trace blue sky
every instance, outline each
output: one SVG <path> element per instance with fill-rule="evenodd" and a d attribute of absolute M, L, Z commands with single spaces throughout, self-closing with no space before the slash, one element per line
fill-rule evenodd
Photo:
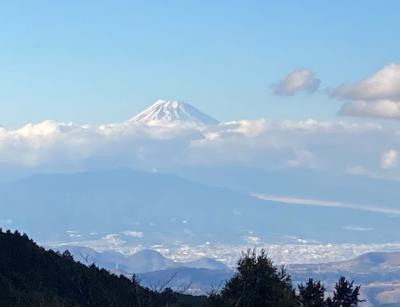
<path fill-rule="evenodd" d="M 398 36 L 400 3 L 396 1 L 338 1 L 332 2 L 310 1 L 244 1 L 240 3 L 231 1 L 142 1 L 8 1 L 0 4 L 0 124 L 14 128 L 28 122 L 37 122 L 47 119 L 85 123 L 96 123 L 121 121 L 137 113 L 158 98 L 188 101 L 208 113 L 221 120 L 264 117 L 276 119 L 326 118 L 335 117 L 343 102 L 328 97 L 324 90 L 342 83 L 366 78 L 387 64 L 400 62 L 400 43 Z M 318 91 L 312 95 L 274 96 L 270 86 L 297 68 L 311 69 L 322 82 Z"/>

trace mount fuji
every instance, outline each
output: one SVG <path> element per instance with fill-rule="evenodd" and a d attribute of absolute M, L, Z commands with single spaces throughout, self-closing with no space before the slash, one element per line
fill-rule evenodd
<path fill-rule="evenodd" d="M 166 125 L 173 124 L 191 124 L 204 126 L 205 125 L 211 125 L 219 123 L 217 120 L 211 117 L 189 104 L 184 102 L 176 101 L 172 101 L 158 100 L 147 109 L 146 109 L 128 121 L 133 122 L 138 122 L 151 125 L 157 125 L 162 124 Z"/>

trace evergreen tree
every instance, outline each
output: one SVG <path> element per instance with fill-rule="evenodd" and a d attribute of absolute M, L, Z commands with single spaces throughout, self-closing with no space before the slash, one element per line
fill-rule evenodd
<path fill-rule="evenodd" d="M 273 265 L 272 261 L 267 256 L 264 249 L 258 255 L 255 250 L 252 251 L 248 250 L 241 258 L 238 262 L 237 268 L 237 272 L 232 279 L 227 282 L 220 295 L 220 299 L 213 297 L 214 302 L 222 303 L 222 306 L 249 307 L 257 306 L 262 307 L 286 307 L 297 306 L 294 290 L 291 284 L 291 279 L 283 267 L 279 269 Z"/>
<path fill-rule="evenodd" d="M 307 307 L 326 307 L 325 296 L 325 286 L 319 281 L 315 282 L 311 277 L 305 285 L 301 283 L 298 287 L 299 291 L 298 300 L 300 306 Z"/>
<path fill-rule="evenodd" d="M 327 307 L 355 307 L 359 305 L 359 303 L 364 302 L 361 300 L 359 300 L 360 286 L 354 286 L 354 281 L 351 282 L 347 281 L 345 277 L 340 277 L 340 278 L 337 284 L 336 282 L 335 289 L 333 294 L 333 298 L 327 298 Z"/>

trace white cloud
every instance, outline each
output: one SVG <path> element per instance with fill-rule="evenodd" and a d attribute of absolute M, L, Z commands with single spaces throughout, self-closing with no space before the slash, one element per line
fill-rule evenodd
<path fill-rule="evenodd" d="M 362 117 L 372 117 L 394 119 L 400 119 L 400 102 L 388 100 L 377 100 L 375 101 L 355 101 L 344 103 L 339 112 L 340 115 Z"/>
<path fill-rule="evenodd" d="M 381 167 L 384 169 L 391 169 L 397 166 L 398 164 L 398 151 L 394 150 L 390 150 L 388 151 L 383 153 L 381 159 Z"/>
<path fill-rule="evenodd" d="M 354 100 L 400 100 L 400 64 L 396 64 L 392 63 L 385 66 L 368 78 L 354 83 L 346 84 L 341 85 L 334 90 L 333 95 L 340 98 Z"/>
<path fill-rule="evenodd" d="M 281 95 L 290 96 L 302 91 L 313 93 L 318 89 L 321 82 L 314 74 L 311 70 L 305 69 L 297 69 L 290 73 L 282 80 L 277 84 L 273 86 L 275 96 L 276 95 Z"/>
<path fill-rule="evenodd" d="M 259 193 L 253 193 L 252 196 L 264 200 L 281 203 L 293 205 L 315 206 L 322 207 L 330 207 L 348 209 L 366 211 L 386 214 L 393 215 L 400 215 L 400 209 L 394 208 L 383 207 L 379 205 L 367 205 L 350 203 L 338 201 L 331 200 L 309 199 L 291 196 L 271 195 Z"/>
<path fill-rule="evenodd" d="M 400 119 L 400 64 L 396 64 L 388 64 L 368 78 L 357 82 L 340 85 L 332 93 L 333 97 L 348 100 L 342 107 L 338 114 L 349 116 L 370 117 L 396 119 Z"/>
<path fill-rule="evenodd" d="M 130 123 L 124 123 L 96 126 L 65 124 L 48 121 L 38 124 L 30 124 L 16 130 L 0 129 L 0 174 L 3 169 L 22 169 L 28 172 L 40 172 L 83 171 L 89 169 L 123 167 L 130 167 L 147 170 L 171 171 L 187 167 L 220 166 L 245 167 L 264 169 L 291 168 L 309 168 L 326 171 L 342 171 L 348 173 L 349 169 L 355 165 L 366 174 L 387 174 L 376 161 L 387 149 L 387 144 L 391 144 L 391 150 L 400 151 L 400 129 L 385 123 L 374 123 L 358 120 L 339 120 L 323 121 L 312 119 L 276 122 L 265 119 L 234 121 L 199 129 L 192 127 L 161 127 Z M 391 175 L 400 177 L 400 169 L 396 168 Z"/>

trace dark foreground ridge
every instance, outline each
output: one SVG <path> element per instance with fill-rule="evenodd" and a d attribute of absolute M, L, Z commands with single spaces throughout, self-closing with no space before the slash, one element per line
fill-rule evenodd
<path fill-rule="evenodd" d="M 161 293 L 155 292 L 140 286 L 134 278 L 131 280 L 123 276 L 116 276 L 103 269 L 99 269 L 94 264 L 88 267 L 80 263 L 75 262 L 68 252 L 61 254 L 40 247 L 25 235 L 8 232 L 0 232 L 0 306 L 4 307 L 33 306 L 94 306 L 98 307 L 105 306 L 143 306 L 202 306 L 206 298 L 175 293 L 165 288 Z"/>
<path fill-rule="evenodd" d="M 156 291 L 141 286 L 134 276 L 130 279 L 112 274 L 93 265 L 87 266 L 73 260 L 71 254 L 67 251 L 62 254 L 40 247 L 27 236 L 18 232 L 4 232 L 0 230 L 0 307 L 41 306 L 90 307 L 115 306 L 128 307 L 195 306 L 278 307 L 303 306 L 314 307 L 354 307 L 359 305 L 359 289 L 342 277 L 336 285 L 332 298 L 325 298 L 325 287 L 319 282 L 315 282 L 311 279 L 305 284 L 300 285 L 297 294 L 292 284 L 291 278 L 283 268 L 277 268 L 267 256 L 263 249 L 258 255 L 255 251 L 249 251 L 242 256 L 237 265 L 237 271 L 233 277 L 227 281 L 221 290 L 207 296 L 193 296 L 175 292 L 165 286 Z"/>

